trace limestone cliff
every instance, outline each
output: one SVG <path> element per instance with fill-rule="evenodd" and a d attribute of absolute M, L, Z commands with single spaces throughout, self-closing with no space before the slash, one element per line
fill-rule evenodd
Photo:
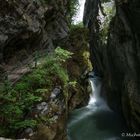
<path fill-rule="evenodd" d="M 0 136 L 10 138 L 30 138 L 36 140 L 66 140 L 66 123 L 68 112 L 69 111 L 87 104 L 88 96 L 86 87 L 88 83 L 85 79 L 87 78 L 87 74 L 90 69 L 91 65 L 89 58 L 88 34 L 88 30 L 79 25 L 73 27 L 70 22 L 75 10 L 75 0 L 4 0 L 0 2 L 0 106 L 1 104 L 0 113 Z M 57 55 L 65 56 L 62 59 Z M 16 88 L 19 84 L 19 89 L 17 92 Z M 29 77 L 33 75 L 38 78 Z M 24 84 L 28 84 L 29 85 L 24 87 Z M 34 87 L 31 87 L 32 83 L 33 82 Z M 39 80 L 43 81 L 44 78 L 44 84 Z M 27 78 L 27 82 L 23 80 Z M 33 73 L 37 71 L 40 73 Z M 31 57 L 31 62 L 29 58 Z M 45 66 L 45 61 L 47 65 Z M 30 97 L 25 97 L 26 95 Z"/>
<path fill-rule="evenodd" d="M 139 71 L 140 67 L 140 45 L 139 47 L 140 39 L 140 0 L 115 0 L 116 9 L 116 13 L 115 17 L 111 20 L 108 38 L 108 42 L 106 46 L 99 45 L 99 40 L 100 40 L 98 35 L 99 29 L 97 22 L 98 10 L 98 5 L 100 5 L 99 1 L 93 0 L 87 0 L 86 3 L 84 21 L 85 25 L 89 27 L 91 35 L 90 34 L 91 39 L 90 40 L 91 54 L 93 54 L 92 60 L 95 69 L 99 74 L 103 76 L 104 82 L 104 89 L 106 93 L 109 105 L 115 110 L 121 112 L 124 116 L 127 123 L 130 128 L 137 132 L 140 132 L 140 99 L 139 101 L 140 95 L 140 87 L 139 89 L 140 77 Z"/>
<path fill-rule="evenodd" d="M 53 49 L 57 46 L 56 43 L 67 36 L 68 30 L 69 30 L 67 18 L 67 7 L 68 9 L 67 3 L 68 5 L 67 0 L 50 0 L 52 1 L 46 0 L 1 0 L 0 3 L 0 84 L 5 82 L 4 78 L 4 72 L 7 71 L 7 66 L 17 65 L 20 61 L 28 59 L 35 51 L 41 51 L 41 55 L 45 49 L 49 51 Z M 1 134 L 4 133 L 0 129 L 0 135 L 6 137 L 12 137 L 11 135 Z M 4 126 L 6 125 L 1 116 L 0 117 L 0 124 Z M 20 131 L 20 136 L 16 133 L 13 134 L 13 137 L 22 137 Z M 1 106 L 4 106 L 1 99 L 0 98 L 0 102 Z M 0 87 L 0 93 L 2 97 L 2 90 L 1 92 L 2 87 Z M 17 58 L 13 60 L 11 64 L 11 60 L 15 57 Z M 22 64 L 20 64 L 19 67 L 22 67 Z M 6 102 L 6 105 L 8 105 L 8 102 Z M 6 129 L 4 130 L 3 128 L 3 131 L 7 131 Z M 9 77 L 6 79 L 10 80 Z M 5 114 L 3 113 L 1 112 L 1 114 Z M 19 71 L 22 72 L 22 70 Z"/>
<path fill-rule="evenodd" d="M 0 1 L 0 64 L 8 62 L 12 55 L 17 55 L 20 50 L 24 49 L 28 52 L 32 50 L 44 48 L 52 48 L 54 43 L 56 40 L 64 38 L 67 34 L 68 30 L 68 25 L 66 16 L 67 10 L 67 0 L 51 0 L 51 3 L 47 0 L 4 0 Z"/>

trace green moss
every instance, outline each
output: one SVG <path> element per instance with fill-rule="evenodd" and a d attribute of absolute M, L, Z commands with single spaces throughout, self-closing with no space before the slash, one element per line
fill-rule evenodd
<path fill-rule="evenodd" d="M 69 44 L 69 51 L 73 52 L 74 54 L 73 59 L 76 60 L 76 65 L 78 65 L 74 67 L 72 71 L 74 72 L 75 70 L 79 71 L 79 74 L 83 74 L 81 73 L 85 70 L 83 69 L 87 69 L 88 71 L 92 70 L 92 66 L 90 60 L 90 55 L 88 43 L 89 41 L 89 32 L 87 28 L 85 28 L 82 26 L 78 24 L 79 25 L 73 25 L 71 28 L 69 38 L 68 40 Z M 82 70 L 78 70 L 77 66 Z M 77 76 L 79 76 L 78 74 Z"/>
<path fill-rule="evenodd" d="M 76 82 L 75 86 L 70 86 L 68 90 L 69 94 L 68 96 L 69 104 L 68 106 L 70 110 L 74 109 L 76 107 L 80 104 L 81 104 L 85 103 L 87 101 L 88 97 L 85 85 L 83 78 L 86 78 L 82 75 L 86 72 L 84 71 L 90 71 L 92 70 L 92 66 L 90 60 L 90 55 L 88 43 L 89 39 L 89 32 L 87 28 L 84 28 L 82 24 L 77 24 L 79 25 L 72 25 L 70 29 L 69 34 L 65 41 L 66 42 L 61 42 L 61 46 L 64 48 L 67 48 L 67 50 L 73 53 L 72 58 L 69 59 L 66 64 L 67 64 L 67 68 L 69 77 L 71 81 L 75 81 Z M 83 101 L 85 100 L 85 102 Z"/>
<path fill-rule="evenodd" d="M 67 91 L 69 81 L 69 77 L 66 69 L 64 66 L 65 62 L 66 64 L 67 59 L 71 58 L 72 53 L 59 47 L 55 49 L 55 51 L 51 54 L 47 55 L 42 61 L 40 65 L 29 74 L 26 75 L 13 87 L 10 86 L 9 82 L 5 82 L 5 87 L 1 88 L 2 90 L 0 94 L 0 104 L 1 102 L 0 115 L 1 120 L 0 129 L 6 130 L 0 133 L 1 136 L 14 136 L 14 135 L 18 129 L 29 127 L 35 127 L 37 124 L 37 120 L 27 120 L 22 117 L 26 114 L 25 113 L 29 112 L 34 105 L 38 102 L 42 101 L 44 98 L 46 101 L 46 94 L 50 93 L 50 92 L 56 85 L 60 85 L 62 86 L 64 91 Z"/>
<path fill-rule="evenodd" d="M 100 30 L 100 35 L 99 33 L 101 41 L 105 46 L 107 43 L 108 36 L 109 30 L 109 28 L 111 20 L 115 15 L 116 11 L 115 6 L 112 2 L 112 5 L 108 4 L 109 0 L 105 0 L 103 4 L 104 11 L 106 15 L 101 21 Z"/>

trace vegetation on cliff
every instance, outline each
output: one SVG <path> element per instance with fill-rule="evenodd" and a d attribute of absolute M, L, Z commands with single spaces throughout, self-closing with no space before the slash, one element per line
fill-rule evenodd
<path fill-rule="evenodd" d="M 69 5 L 68 8 L 68 13 L 71 23 L 73 22 L 73 18 L 76 14 L 79 7 L 79 0 L 69 0 L 68 5 Z"/>
<path fill-rule="evenodd" d="M 87 0 L 86 2 L 84 21 L 85 25 L 90 28 L 90 43 L 92 59 L 92 63 L 94 64 L 95 69 L 103 78 L 103 86 L 106 92 L 107 99 L 108 103 L 112 109 L 121 114 L 122 114 L 126 121 L 129 128 L 134 130 L 135 132 L 139 132 L 140 120 L 139 110 L 140 106 L 139 107 L 140 102 L 138 101 L 139 93 L 139 68 L 140 64 L 139 62 L 140 58 L 138 54 L 139 54 L 140 31 L 139 25 L 140 21 L 138 20 L 140 16 L 140 1 L 136 0 L 133 1 L 129 0 L 115 0 L 115 4 L 114 8 L 116 12 L 112 19 L 113 11 L 107 12 L 106 11 L 107 15 L 104 20 L 103 24 L 100 24 L 100 20 L 101 2 L 110 2 L 113 0 Z"/>
<path fill-rule="evenodd" d="M 39 102 L 43 101 L 46 97 L 47 96 L 48 97 L 51 92 L 52 88 L 58 85 L 64 87 L 62 88 L 66 88 L 70 82 L 69 77 L 65 68 L 63 67 L 66 62 L 66 60 L 70 58 L 72 54 L 72 53 L 69 52 L 59 47 L 55 49 L 54 53 L 50 54 L 43 59 L 40 63 L 41 63 L 37 68 L 32 70 L 32 72 L 24 76 L 15 86 L 11 86 L 9 81 L 5 81 L 5 82 L 2 88 L 1 86 L 0 93 L 0 100 L 1 106 L 0 110 L 1 114 L 1 120 L 0 135 L 5 135 L 10 136 L 10 135 L 15 133 L 15 131 L 21 128 L 32 127 L 36 126 L 37 122 L 38 121 L 32 120 L 24 120 L 24 117 L 27 112 L 31 111 L 32 107 L 38 102 Z"/>
<path fill-rule="evenodd" d="M 109 32 L 109 29 L 110 23 L 112 19 L 115 15 L 115 13 L 116 11 L 114 2 L 110 1 L 108 1 L 102 4 L 103 6 L 104 11 L 105 15 L 106 16 L 100 15 L 101 16 L 100 23 L 100 32 L 99 33 L 100 39 L 103 45 L 107 45 L 108 36 Z"/>
<path fill-rule="evenodd" d="M 45 121 L 51 121 L 52 115 L 48 114 L 44 116 L 40 116 L 36 118 L 34 116 L 28 117 L 32 111 L 36 104 L 44 101 L 49 100 L 50 96 L 51 96 L 51 92 L 54 88 L 58 86 L 62 88 L 62 94 L 61 92 L 62 99 L 60 100 L 64 100 L 64 107 L 66 108 L 65 113 L 68 109 L 72 109 L 79 105 L 84 103 L 85 98 L 87 98 L 86 92 L 84 88 L 80 79 L 81 75 L 83 75 L 85 71 L 91 70 L 91 65 L 89 59 L 89 50 L 87 42 L 88 40 L 88 30 L 78 25 L 79 26 L 72 26 L 70 32 L 68 36 L 65 40 L 66 41 L 58 44 L 62 44 L 62 48 L 58 47 L 55 50 L 55 51 L 48 54 L 42 58 L 38 60 L 36 60 L 38 65 L 34 68 L 27 74 L 18 82 L 12 87 L 10 81 L 6 80 L 3 85 L 0 89 L 1 90 L 0 99 L 1 108 L 0 109 L 1 114 L 0 117 L 1 118 L 0 133 L 1 136 L 9 137 L 15 137 L 15 133 L 22 131 L 27 128 L 37 128 L 37 126 Z"/>
<path fill-rule="evenodd" d="M 89 41 L 88 34 L 88 30 L 79 24 L 80 25 L 72 25 L 72 17 L 75 15 L 78 8 L 78 0 L 62 1 L 51 1 L 47 0 L 35 1 L 32 2 L 27 0 L 27 3 L 16 0 L 13 3 L 8 1 L 3 1 L 4 4 L 8 4 L 10 10 L 11 6 L 14 11 L 12 14 L 7 9 L 7 14 L 11 16 L 13 21 L 7 23 L 7 19 L 2 19 L 8 24 L 10 28 L 5 28 L 5 24 L 1 24 L 4 29 L 8 30 L 4 32 L 10 32 L 6 39 L 10 39 L 6 43 L 0 40 L 3 44 L 2 52 L 2 61 L 6 71 L 1 70 L 3 78 L 0 82 L 0 136 L 15 138 L 28 138 L 37 139 L 38 137 L 45 140 L 56 140 L 54 139 L 60 140 L 65 139 L 65 125 L 68 112 L 87 103 L 88 97 L 85 83 L 86 75 L 92 68 L 89 58 L 90 58 L 88 42 Z M 14 72 L 14 76 L 9 74 L 8 68 L 16 64 L 16 69 Z M 20 20 L 17 20 L 19 15 L 23 13 Z M 8 77 L 12 77 L 16 79 L 14 82 Z M 21 29 L 20 23 L 24 24 L 24 28 Z M 27 57 L 31 57 L 34 61 L 30 61 Z M 30 62 L 24 64 L 24 60 Z M 15 75 L 16 73 L 20 73 L 19 76 Z M 11 36 L 11 28 L 13 32 Z M 5 33 L 1 35 L 5 37 Z M 17 63 L 21 63 L 18 67 Z"/>

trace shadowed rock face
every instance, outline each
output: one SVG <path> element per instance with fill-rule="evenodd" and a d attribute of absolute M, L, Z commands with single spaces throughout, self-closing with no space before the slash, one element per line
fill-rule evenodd
<path fill-rule="evenodd" d="M 8 53 L 10 50 L 12 54 L 13 53 L 23 48 L 25 49 L 38 48 L 43 48 L 48 47 L 53 48 L 53 41 L 64 38 L 67 34 L 68 29 L 66 17 L 67 8 L 66 10 L 67 0 L 53 0 L 47 4 L 47 0 L 35 0 L 2 0 L 0 3 L 0 64 L 3 63 L 9 54 Z"/>
<path fill-rule="evenodd" d="M 108 101 L 108 104 L 115 110 L 122 112 L 129 127 L 135 131 L 140 132 L 140 99 L 139 101 L 140 95 L 140 72 L 139 74 L 140 66 L 140 44 L 139 46 L 140 40 L 140 0 L 116 0 L 116 13 L 115 17 L 111 20 L 107 46 L 99 46 L 97 40 L 95 40 L 95 36 L 98 36 L 97 27 L 95 24 L 96 20 L 95 19 L 90 26 L 88 23 L 91 33 L 91 41 L 90 39 L 91 53 L 93 54 L 92 61 L 96 69 L 104 78 L 104 88 L 105 88 Z M 92 9 L 90 4 L 88 3 L 93 0 L 88 0 L 85 9 L 85 13 L 89 12 L 89 7 L 92 12 L 96 5 L 92 4 Z M 86 14 L 84 19 L 87 24 L 91 18 L 93 18 L 96 19 L 96 18 L 97 14 L 94 13 L 89 15 L 93 17 L 89 18 Z M 96 7 L 97 11 L 99 9 Z"/>

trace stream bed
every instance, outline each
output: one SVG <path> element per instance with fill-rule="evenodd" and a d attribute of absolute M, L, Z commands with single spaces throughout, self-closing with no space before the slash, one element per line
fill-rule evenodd
<path fill-rule="evenodd" d="M 133 140 L 133 137 L 130 137 L 126 136 L 128 132 L 126 128 L 122 118 L 116 113 L 110 109 L 104 99 L 100 96 L 101 92 L 102 83 L 101 82 L 101 78 L 100 78 L 96 76 L 91 77 L 89 80 L 91 84 L 92 92 L 90 97 L 89 104 L 85 107 L 78 109 L 77 109 L 70 114 L 67 127 L 68 140 Z"/>

